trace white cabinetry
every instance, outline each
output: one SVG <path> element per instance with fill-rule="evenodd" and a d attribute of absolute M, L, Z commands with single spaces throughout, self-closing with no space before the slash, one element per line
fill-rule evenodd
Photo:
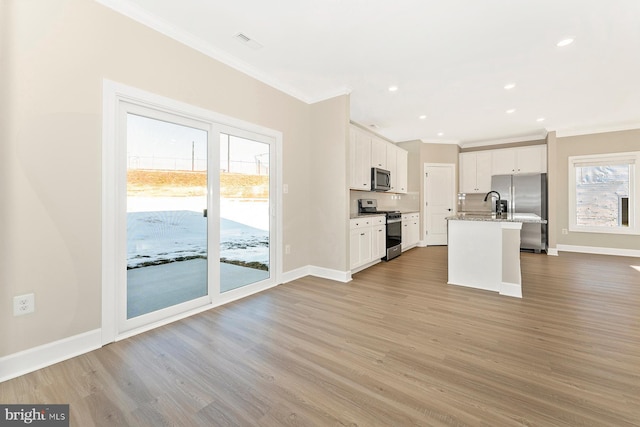
<path fill-rule="evenodd" d="M 351 126 L 349 142 L 349 188 L 354 190 L 371 191 L 371 168 L 376 167 L 391 171 L 391 193 L 407 193 L 408 171 L 408 155 L 407 151 L 368 132 L 355 126 Z"/>
<path fill-rule="evenodd" d="M 406 194 L 408 190 L 407 188 L 408 182 L 408 152 L 405 150 L 395 146 L 396 150 L 396 169 L 395 174 L 396 178 L 392 175 L 392 181 L 395 180 L 395 193 L 401 193 Z"/>
<path fill-rule="evenodd" d="M 384 217 L 381 218 L 382 224 L 374 224 L 372 227 L 372 260 L 379 260 L 386 256 L 386 227 Z"/>
<path fill-rule="evenodd" d="M 415 247 L 418 243 L 420 234 L 419 230 L 420 224 L 420 213 L 406 213 L 402 215 L 402 251 Z"/>
<path fill-rule="evenodd" d="M 376 136 L 371 136 L 371 166 L 384 169 L 387 169 L 387 142 Z"/>
<path fill-rule="evenodd" d="M 352 126 L 350 129 L 350 188 L 363 191 L 367 191 L 371 189 L 371 137 L 363 131 Z"/>
<path fill-rule="evenodd" d="M 397 153 L 398 149 L 395 145 L 391 144 L 386 144 L 386 169 L 390 171 L 390 185 L 391 187 L 390 192 L 397 193 Z"/>
<path fill-rule="evenodd" d="M 484 151 L 482 152 L 477 152 L 461 153 L 459 159 L 460 175 L 459 180 L 460 192 L 465 193 L 485 193 L 490 191 L 492 170 L 492 155 L 490 151 Z"/>
<path fill-rule="evenodd" d="M 522 174 L 529 173 L 546 173 L 547 169 L 546 162 L 546 146 L 542 145 L 531 146 L 505 149 L 491 150 L 492 158 L 492 175 Z"/>
<path fill-rule="evenodd" d="M 368 217 L 350 219 L 350 267 L 352 270 L 373 262 L 378 262 L 381 258 L 385 256 L 386 244 L 386 228 L 384 216 L 366 216 Z"/>
<path fill-rule="evenodd" d="M 390 192 L 395 193 L 407 193 L 408 172 L 407 174 L 408 166 L 408 153 L 405 149 L 400 148 L 393 144 L 387 144 L 387 168 L 390 172 L 391 182 L 391 188 Z"/>

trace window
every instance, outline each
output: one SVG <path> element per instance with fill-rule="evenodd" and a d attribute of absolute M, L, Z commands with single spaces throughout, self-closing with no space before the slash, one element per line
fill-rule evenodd
<path fill-rule="evenodd" d="M 622 234 L 640 234 L 635 208 L 636 188 L 640 187 L 635 169 L 640 160 L 640 152 L 598 155 L 574 156 L 569 158 L 569 210 L 570 220 L 569 227 L 570 231 Z"/>

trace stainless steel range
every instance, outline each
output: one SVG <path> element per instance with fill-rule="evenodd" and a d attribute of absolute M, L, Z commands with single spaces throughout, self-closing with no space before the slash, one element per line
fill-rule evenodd
<path fill-rule="evenodd" d="M 401 255 L 401 237 L 402 223 L 401 225 L 402 216 L 399 211 L 392 211 L 378 210 L 377 205 L 377 200 L 373 199 L 358 199 L 358 213 L 361 215 L 375 214 L 379 215 L 383 213 L 386 217 L 386 255 L 383 260 L 388 261 L 396 257 Z"/>

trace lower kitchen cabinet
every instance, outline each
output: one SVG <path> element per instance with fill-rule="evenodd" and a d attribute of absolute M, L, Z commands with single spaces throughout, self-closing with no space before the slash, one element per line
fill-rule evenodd
<path fill-rule="evenodd" d="M 374 225 L 372 228 L 372 260 L 378 260 L 386 256 L 386 225 L 382 224 L 383 225 Z"/>
<path fill-rule="evenodd" d="M 410 249 L 418 245 L 420 234 L 419 230 L 420 226 L 420 214 L 416 212 L 417 213 L 408 213 L 402 214 L 402 251 Z"/>
<path fill-rule="evenodd" d="M 350 270 L 356 269 L 370 263 L 378 261 L 385 256 L 386 248 L 386 228 L 384 216 L 368 216 L 364 218 L 356 218 L 350 220 Z"/>

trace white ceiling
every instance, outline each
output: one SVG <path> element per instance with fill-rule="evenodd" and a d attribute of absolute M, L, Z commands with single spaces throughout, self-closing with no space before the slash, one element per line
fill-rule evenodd
<path fill-rule="evenodd" d="M 463 146 L 492 141 L 516 141 L 545 136 L 552 129 L 563 135 L 640 127 L 640 0 L 208 0 L 96 0 L 310 104 L 342 93 L 351 93 L 351 120 L 365 126 L 376 125 L 374 131 L 395 142 L 420 139 L 426 142 L 456 142 Z M 237 40 L 234 36 L 241 32 L 263 46 L 255 50 Z M 570 36 L 576 41 L 567 47 L 556 47 L 556 43 Z M 504 90 L 506 83 L 516 83 L 515 89 Z M 390 85 L 398 85 L 397 92 L 389 92 Z"/>

